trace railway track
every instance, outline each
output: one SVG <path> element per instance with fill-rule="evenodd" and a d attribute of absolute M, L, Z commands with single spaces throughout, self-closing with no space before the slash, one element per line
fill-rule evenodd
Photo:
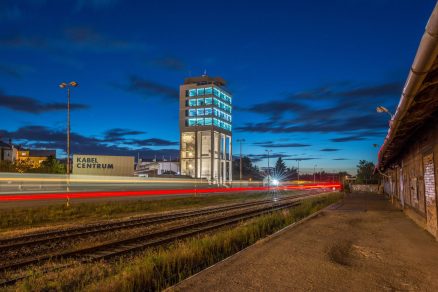
<path fill-rule="evenodd" d="M 85 226 L 60 230 L 56 230 L 32 234 L 16 237 L 4 239 L 0 239 L 0 250 L 5 251 L 22 247 L 29 247 L 33 245 L 49 243 L 55 241 L 70 239 L 99 234 L 105 232 L 109 232 L 124 229 L 143 227 L 151 225 L 164 223 L 184 219 L 186 219 L 239 209 L 258 206 L 266 204 L 272 203 L 272 200 L 262 200 L 253 202 L 233 204 L 231 205 L 192 211 L 181 212 L 172 214 L 141 217 L 118 221 L 114 222 L 94 224 Z M 303 194 L 279 199 L 278 201 L 294 199 L 309 196 L 308 192 L 307 194 Z"/>
<path fill-rule="evenodd" d="M 73 259 L 75 263 L 61 265 L 57 267 L 44 270 L 44 272 L 49 272 L 69 267 L 78 262 L 83 263 L 116 257 L 123 255 L 130 254 L 148 248 L 162 245 L 203 233 L 224 227 L 232 225 L 245 220 L 269 213 L 292 207 L 300 204 L 300 200 L 294 199 L 280 201 L 270 205 L 255 209 L 246 210 L 233 215 L 227 215 L 195 223 L 187 224 L 174 227 L 165 230 L 152 232 L 147 234 L 102 244 L 95 246 L 72 251 L 56 253 L 25 258 L 6 264 L 0 264 L 0 271 L 4 272 L 24 268 L 49 261 L 58 260 Z M 28 277 L 28 274 L 11 279 L 4 279 L 0 286 L 5 286 L 14 284 L 18 281 Z"/>

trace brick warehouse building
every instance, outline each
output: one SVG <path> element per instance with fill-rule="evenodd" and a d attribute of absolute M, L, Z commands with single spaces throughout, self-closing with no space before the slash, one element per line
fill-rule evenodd
<path fill-rule="evenodd" d="M 427 25 L 408 76 L 396 111 L 390 122 L 390 128 L 379 153 L 377 169 L 383 174 L 384 188 L 385 192 L 391 196 L 393 202 L 405 210 L 406 214 L 421 225 L 438 239 L 437 197 L 438 189 L 437 183 L 438 171 L 438 55 L 438 3 L 434 9 Z"/>

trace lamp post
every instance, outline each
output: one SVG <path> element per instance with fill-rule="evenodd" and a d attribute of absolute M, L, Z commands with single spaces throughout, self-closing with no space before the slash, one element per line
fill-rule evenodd
<path fill-rule="evenodd" d="M 377 106 L 376 109 L 377 112 L 380 113 L 387 113 L 391 118 L 392 119 L 394 115 L 385 107 L 383 106 Z"/>
<path fill-rule="evenodd" d="M 240 187 L 242 183 L 242 143 L 245 142 L 245 139 L 237 139 L 236 141 L 240 143 Z"/>
<path fill-rule="evenodd" d="M 317 165 L 314 165 L 314 171 L 313 175 L 314 179 L 314 185 L 316 182 L 316 176 L 315 178 L 316 172 L 315 172 Z"/>
<path fill-rule="evenodd" d="M 72 81 L 68 83 L 64 82 L 63 82 L 58 86 L 62 89 L 67 89 L 67 160 L 66 173 L 69 177 L 70 173 L 70 88 L 73 87 L 77 87 L 78 83 L 76 81 Z"/>

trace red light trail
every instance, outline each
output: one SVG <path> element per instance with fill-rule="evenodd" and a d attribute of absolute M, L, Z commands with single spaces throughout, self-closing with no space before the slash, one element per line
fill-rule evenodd
<path fill-rule="evenodd" d="M 148 196 L 178 195 L 197 194 L 222 193 L 253 191 L 262 191 L 269 190 L 273 191 L 278 190 L 299 190 L 312 189 L 331 188 L 340 189 L 340 184 L 309 184 L 305 185 L 282 186 L 270 187 L 245 187 L 223 188 L 193 189 L 175 189 L 153 190 L 118 191 L 105 191 L 83 192 L 57 193 L 20 194 L 8 195 L 0 195 L 0 201 L 15 201 L 38 200 L 49 200 L 64 199 L 68 198 L 73 199 L 116 197 L 124 197 L 131 196 L 135 197 Z"/>

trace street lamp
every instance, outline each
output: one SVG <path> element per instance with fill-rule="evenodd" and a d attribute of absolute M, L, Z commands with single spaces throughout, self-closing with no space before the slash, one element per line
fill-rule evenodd
<path fill-rule="evenodd" d="M 270 187 L 270 177 L 271 179 L 270 175 L 271 177 L 270 170 L 270 163 L 269 159 L 270 157 L 270 153 L 273 151 L 271 150 L 264 150 L 267 152 L 268 164 L 268 191 Z"/>
<path fill-rule="evenodd" d="M 240 143 L 240 186 L 242 183 L 242 143 L 245 142 L 245 139 L 237 139 L 236 141 Z"/>
<path fill-rule="evenodd" d="M 316 182 L 316 176 L 315 178 L 316 172 L 315 171 L 317 166 L 315 163 L 314 168 L 314 174 L 313 172 L 314 180 L 314 185 Z"/>
<path fill-rule="evenodd" d="M 382 106 L 377 106 L 376 109 L 377 112 L 380 113 L 388 113 L 386 114 L 390 115 L 391 119 L 393 118 L 393 115 L 386 107 Z"/>
<path fill-rule="evenodd" d="M 76 81 L 72 81 L 68 83 L 64 82 L 63 82 L 58 86 L 62 89 L 67 89 L 67 164 L 66 171 L 67 175 L 70 175 L 70 88 L 73 87 L 77 87 L 78 83 Z"/>
<path fill-rule="evenodd" d="M 298 163 L 297 173 L 297 177 L 298 183 L 299 185 L 300 176 L 299 171 L 300 167 L 300 163 L 301 159 L 295 159 Z"/>

